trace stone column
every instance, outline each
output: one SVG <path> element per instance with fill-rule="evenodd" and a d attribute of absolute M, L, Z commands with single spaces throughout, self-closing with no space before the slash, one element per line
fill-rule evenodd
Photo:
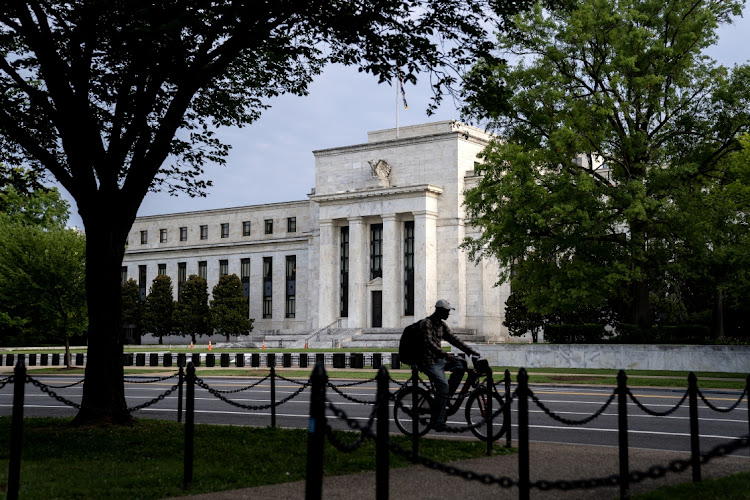
<path fill-rule="evenodd" d="M 400 280 L 402 264 L 400 253 L 402 233 L 399 229 L 399 222 L 396 214 L 383 214 L 382 218 L 383 222 L 383 283 L 382 295 L 383 317 L 383 328 L 394 328 L 399 326 L 399 320 L 403 306 L 403 286 L 400 286 Z"/>
<path fill-rule="evenodd" d="M 425 211 L 423 212 L 414 212 L 415 232 L 415 254 L 414 258 L 415 276 L 415 318 L 422 318 L 432 313 L 437 298 L 437 214 Z"/>
<path fill-rule="evenodd" d="M 369 280 L 369 247 L 368 226 L 362 217 L 353 217 L 349 219 L 349 310 L 348 323 L 350 328 L 364 328 L 368 326 L 367 309 L 366 285 Z"/>
<path fill-rule="evenodd" d="M 334 246 L 335 238 L 333 220 L 320 220 L 320 229 L 319 270 L 318 317 L 318 328 L 321 328 L 331 323 L 337 316 L 335 309 L 334 296 L 331 292 L 337 285 L 335 260 L 336 250 Z"/>

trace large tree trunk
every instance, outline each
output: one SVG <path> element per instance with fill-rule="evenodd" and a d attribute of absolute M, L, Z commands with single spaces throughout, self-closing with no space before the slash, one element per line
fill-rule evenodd
<path fill-rule="evenodd" d="M 641 281 L 632 283 L 631 322 L 634 324 L 643 329 L 651 327 L 650 313 L 649 292 L 649 287 L 647 283 Z"/>
<path fill-rule="evenodd" d="M 81 408 L 74 421 L 75 424 L 126 423 L 131 421 L 125 398 L 122 361 L 124 337 L 121 322 L 121 277 L 120 273 L 128 232 L 134 219 L 122 216 L 122 207 L 117 207 L 117 201 L 113 200 L 87 211 L 80 210 L 86 231 L 86 279 L 89 321 L 88 352 Z"/>
<path fill-rule="evenodd" d="M 718 338 L 724 338 L 725 333 L 724 330 L 723 303 L 723 293 L 721 289 L 717 287 L 715 295 L 714 318 L 714 336 Z"/>

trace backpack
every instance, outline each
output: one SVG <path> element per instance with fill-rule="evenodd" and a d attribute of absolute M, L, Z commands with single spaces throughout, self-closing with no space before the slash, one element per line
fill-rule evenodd
<path fill-rule="evenodd" d="M 421 359 L 422 353 L 424 349 L 424 336 L 422 330 L 422 320 L 421 320 L 407 326 L 404 330 L 400 339 L 398 352 L 400 362 L 412 365 L 418 364 Z"/>

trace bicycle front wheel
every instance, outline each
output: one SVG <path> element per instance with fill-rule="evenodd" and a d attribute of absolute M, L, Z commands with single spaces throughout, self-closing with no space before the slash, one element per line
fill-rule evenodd
<path fill-rule="evenodd" d="M 486 386 L 480 386 L 469 395 L 465 410 L 466 422 L 471 426 L 471 430 L 474 435 L 483 441 L 487 441 L 487 428 L 486 421 L 488 417 L 487 407 L 488 399 L 488 392 Z M 492 441 L 498 440 L 505 432 L 506 428 L 502 412 L 498 413 L 504 402 L 499 393 L 493 391 L 492 412 L 494 416 L 492 423 Z"/>
<path fill-rule="evenodd" d="M 411 387 L 405 387 L 399 391 L 396 396 L 393 413 L 395 422 L 400 431 L 406 435 L 411 436 L 414 431 L 414 416 L 417 417 L 416 433 L 420 436 L 424 435 L 430 430 L 429 423 L 431 411 L 431 406 L 433 401 L 428 391 L 422 388 L 417 388 L 417 403 L 415 408 L 413 399 L 414 389 Z"/>

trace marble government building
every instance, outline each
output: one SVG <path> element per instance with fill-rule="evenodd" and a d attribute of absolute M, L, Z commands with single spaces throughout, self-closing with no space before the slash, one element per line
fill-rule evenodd
<path fill-rule="evenodd" d="M 507 285 L 495 286 L 499 269 L 494 261 L 471 262 L 459 247 L 464 238 L 478 231 L 465 223 L 462 192 L 478 181 L 474 171 L 478 155 L 491 137 L 483 131 L 452 120 L 371 132 L 366 143 L 315 151 L 315 184 L 306 200 L 191 212 L 139 217 L 132 227 L 123 264 L 123 280 L 136 279 L 144 297 L 156 274 L 168 274 L 175 285 L 175 300 L 187 277 L 195 273 L 206 278 L 210 290 L 222 275 L 235 273 L 241 278 L 249 306 L 249 316 L 255 320 L 253 333 L 313 332 L 330 325 L 350 330 L 399 329 L 431 313 L 437 298 L 447 298 L 455 308 L 448 321 L 452 329 L 472 331 L 494 341 L 505 341 L 504 306 L 509 290 Z"/>

